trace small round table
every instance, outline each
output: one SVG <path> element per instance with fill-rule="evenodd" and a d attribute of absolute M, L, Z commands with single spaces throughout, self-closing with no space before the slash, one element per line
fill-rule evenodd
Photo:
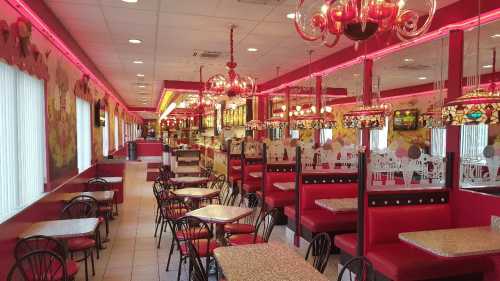
<path fill-rule="evenodd" d="M 170 178 L 170 182 L 177 187 L 196 186 L 202 185 L 207 183 L 210 179 L 206 177 L 190 176 L 184 176 L 186 177 L 182 177 Z"/>

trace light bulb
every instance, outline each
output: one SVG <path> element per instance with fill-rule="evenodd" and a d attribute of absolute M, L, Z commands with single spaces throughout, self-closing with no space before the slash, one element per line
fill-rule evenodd
<path fill-rule="evenodd" d="M 287 107 L 285 106 L 287 105 L 282 105 L 281 108 L 284 112 L 285 111 Z"/>
<path fill-rule="evenodd" d="M 300 111 L 301 110 L 301 106 L 299 105 L 296 106 L 296 111 Z"/>

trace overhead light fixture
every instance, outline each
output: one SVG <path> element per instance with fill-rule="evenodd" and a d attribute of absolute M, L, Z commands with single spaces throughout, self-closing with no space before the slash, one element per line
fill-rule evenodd
<path fill-rule="evenodd" d="M 285 106 L 287 105 L 282 105 L 281 108 L 284 112 L 285 111 L 287 107 Z"/>
<path fill-rule="evenodd" d="M 127 41 L 131 44 L 141 44 L 142 42 L 142 40 L 138 39 L 130 39 Z"/>
<path fill-rule="evenodd" d="M 290 12 L 292 13 L 289 13 L 285 16 L 289 19 L 293 19 L 291 20 L 295 19 L 296 15 L 294 12 Z"/>
<path fill-rule="evenodd" d="M 122 2 L 129 3 L 136 3 L 139 1 L 137 0 L 122 0 Z"/>
<path fill-rule="evenodd" d="M 145 63 L 141 60 L 134 60 L 133 63 L 136 64 L 142 64 Z"/>
<path fill-rule="evenodd" d="M 406 58 L 405 57 L 404 62 L 413 62 L 416 61 L 412 58 Z"/>
<path fill-rule="evenodd" d="M 135 76 L 139 77 L 143 77 L 146 75 L 139 73 Z"/>
<path fill-rule="evenodd" d="M 250 52 L 256 52 L 259 50 L 256 48 L 251 48 L 253 47 L 246 49 Z"/>
<path fill-rule="evenodd" d="M 147 86 L 143 85 L 138 85 L 139 88 L 145 88 Z"/>
<path fill-rule="evenodd" d="M 427 80 L 427 77 L 423 76 L 417 78 L 420 80 Z"/>
<path fill-rule="evenodd" d="M 494 34 L 490 37 L 495 39 L 496 38 L 500 38 L 500 34 Z"/>
<path fill-rule="evenodd" d="M 493 68 L 493 65 L 491 64 L 487 64 L 489 65 L 484 65 L 483 68 L 488 69 Z"/>

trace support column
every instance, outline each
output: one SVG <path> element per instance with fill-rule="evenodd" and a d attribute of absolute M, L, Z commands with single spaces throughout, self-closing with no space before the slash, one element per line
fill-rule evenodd
<path fill-rule="evenodd" d="M 362 100 L 364 106 L 371 106 L 371 104 L 373 93 L 372 89 L 373 69 L 373 59 L 365 59 L 363 66 L 363 93 Z M 370 148 L 370 129 L 366 128 L 362 130 L 362 145 L 366 147 L 366 150 L 369 154 Z"/>
<path fill-rule="evenodd" d="M 286 138 L 290 138 L 290 87 L 286 87 L 285 92 L 285 102 L 286 108 L 285 112 L 284 112 L 287 124 L 287 126 L 283 129 L 285 130 L 284 135 Z"/>
<path fill-rule="evenodd" d="M 258 102 L 257 111 L 258 109 L 257 119 L 263 123 L 264 123 L 266 118 L 267 112 L 267 96 L 262 95 L 257 97 L 258 101 Z M 265 130 L 259 130 L 257 133 L 257 137 L 258 139 L 262 138 L 265 138 L 267 134 L 267 131 Z"/>
<path fill-rule="evenodd" d="M 464 51 L 464 32 L 461 30 L 451 30 L 449 38 L 449 43 L 448 80 L 448 93 L 444 103 L 462 96 L 463 61 Z M 459 160 L 460 156 L 460 126 L 447 126 L 446 131 L 446 153 L 453 153 L 454 157 L 452 157 L 451 170 L 451 188 L 455 188 L 459 186 L 459 178 L 460 164 Z"/>
<path fill-rule="evenodd" d="M 316 79 L 315 88 L 315 102 L 316 112 L 320 113 L 321 104 L 322 84 L 322 76 L 316 76 L 315 79 Z M 320 129 L 314 129 L 314 142 L 316 146 L 320 146 Z"/>

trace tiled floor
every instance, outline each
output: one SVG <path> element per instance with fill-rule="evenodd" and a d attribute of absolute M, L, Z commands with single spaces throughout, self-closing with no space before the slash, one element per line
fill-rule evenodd
<path fill-rule="evenodd" d="M 175 251 L 172 258 L 170 271 L 166 273 L 165 269 L 171 236 L 169 231 L 165 233 L 162 239 L 161 248 L 157 249 L 157 239 L 153 238 L 154 230 L 154 219 L 155 203 L 151 187 L 153 182 L 146 182 L 146 174 L 147 168 L 145 162 L 129 162 L 126 166 L 124 179 L 125 189 L 125 202 L 120 208 L 120 214 L 111 224 L 110 242 L 106 243 L 107 249 L 101 252 L 101 257 L 96 263 L 96 275 L 90 280 L 95 281 L 175 281 L 177 277 L 178 255 Z M 337 266 L 338 256 L 331 256 L 325 275 L 331 280 L 337 280 Z M 276 226 L 270 240 L 279 240 L 287 243 L 285 226 Z M 187 280 L 186 268 L 184 265 L 181 274 L 181 280 Z M 76 280 L 84 280 L 83 265 Z M 298 250 L 303 257 L 304 248 Z"/>

